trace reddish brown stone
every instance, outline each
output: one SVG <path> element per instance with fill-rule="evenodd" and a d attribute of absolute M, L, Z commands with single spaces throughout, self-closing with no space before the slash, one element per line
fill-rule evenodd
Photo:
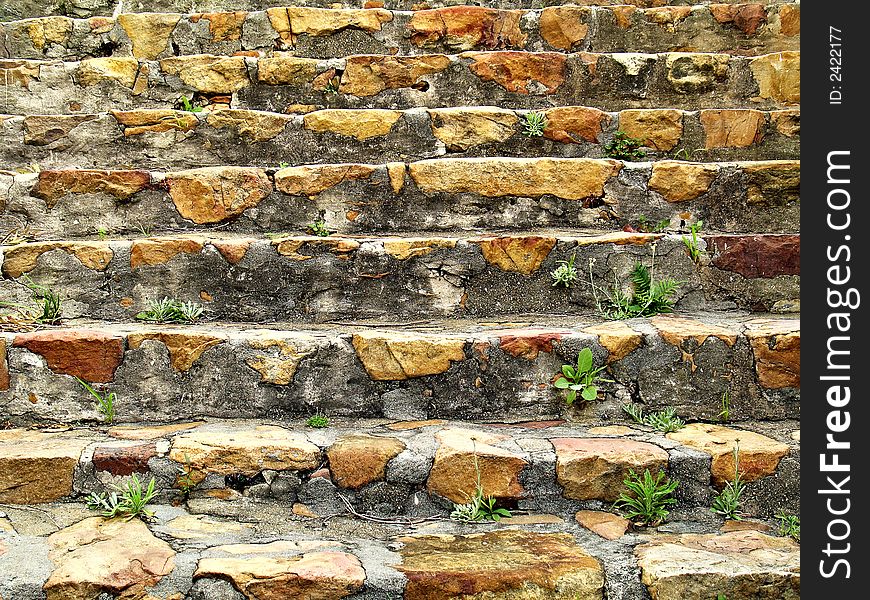
<path fill-rule="evenodd" d="M 341 79 L 340 92 L 362 97 L 375 95 L 387 89 L 412 88 L 419 87 L 426 83 L 421 81 L 421 77 L 445 70 L 450 64 L 450 58 L 445 55 L 434 55 L 408 56 L 352 56 L 347 58 L 345 71 Z"/>
<path fill-rule="evenodd" d="M 747 236 L 711 236 L 706 238 L 707 245 L 713 248 L 714 254 L 713 265 L 720 269 L 737 273 L 747 278 L 771 278 L 783 275 L 800 275 L 800 235 L 749 235 Z"/>
<path fill-rule="evenodd" d="M 757 320 L 747 324 L 747 334 L 752 346 L 759 383 L 767 389 L 777 389 L 789 387 L 800 388 L 800 330 L 799 321 L 791 320 Z"/>
<path fill-rule="evenodd" d="M 468 50 L 479 47 L 488 49 L 505 48 L 521 48 L 525 45 L 527 37 L 521 30 L 519 26 L 522 11 L 514 10 L 502 10 L 473 6 L 459 6 L 414 12 L 408 26 L 411 33 L 411 41 L 414 45 L 423 47 L 433 45 L 443 41 L 448 47 L 460 50 Z"/>
<path fill-rule="evenodd" d="M 765 6 L 760 4 L 714 4 L 709 7 L 715 19 L 721 24 L 732 23 L 739 29 L 748 35 L 753 35 L 761 25 L 767 21 L 767 15 Z"/>
<path fill-rule="evenodd" d="M 780 18 L 780 31 L 783 35 L 791 37 L 800 34 L 800 4 L 785 4 L 780 6 L 779 16 Z"/>
<path fill-rule="evenodd" d="M 538 53 L 504 51 L 506 52 L 487 52 L 483 53 L 471 52 L 463 53 L 463 57 L 469 58 L 474 61 L 469 67 L 472 72 L 484 81 L 492 81 L 510 92 L 524 94 L 552 94 L 564 83 L 566 76 L 566 56 L 561 53 L 546 52 Z"/>
<path fill-rule="evenodd" d="M 545 112 L 547 120 L 543 137 L 564 143 L 577 143 L 581 140 L 596 143 L 601 132 L 603 124 L 610 121 L 610 115 L 598 109 L 587 107 L 558 107 L 549 109 Z"/>
<path fill-rule="evenodd" d="M 14 337 L 13 347 L 22 347 L 43 357 L 53 372 L 76 376 L 88 382 L 106 383 L 113 380 L 115 371 L 122 361 L 124 350 L 122 337 L 99 331 L 85 329 L 32 332 L 20 334 Z"/>
<path fill-rule="evenodd" d="M 125 476 L 134 473 L 149 473 L 148 461 L 157 455 L 156 442 L 124 446 L 105 446 L 96 448 L 93 453 L 92 462 L 97 471 L 106 471 L 118 476 Z"/>
<path fill-rule="evenodd" d="M 163 239 L 147 239 L 135 241 L 131 247 L 130 269 L 135 269 L 143 265 L 150 266 L 165 264 L 179 254 L 199 254 L 205 245 L 203 240 L 191 238 L 167 238 Z"/>
<path fill-rule="evenodd" d="M 138 170 L 122 171 L 78 170 L 46 170 L 39 173 L 37 182 L 31 191 L 31 195 L 44 200 L 50 209 L 57 200 L 69 194 L 92 193 L 104 193 L 109 194 L 120 200 L 126 199 L 150 185 L 150 172 Z"/>
<path fill-rule="evenodd" d="M 327 454 L 336 484 L 344 488 L 358 489 L 369 483 L 384 479 L 387 463 L 405 449 L 405 444 L 398 439 L 372 436 L 368 435 L 349 435 L 339 439 L 327 450 Z"/>
<path fill-rule="evenodd" d="M 541 351 L 551 353 L 553 349 L 553 343 L 561 339 L 565 333 L 528 330 L 519 330 L 499 337 L 500 343 L 500 348 L 505 352 L 515 357 L 521 357 L 530 360 L 535 360 Z"/>

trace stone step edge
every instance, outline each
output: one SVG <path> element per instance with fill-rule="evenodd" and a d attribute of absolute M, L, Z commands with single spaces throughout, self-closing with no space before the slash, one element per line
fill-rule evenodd
<path fill-rule="evenodd" d="M 642 142 L 644 151 L 658 158 L 677 158 L 680 151 L 694 158 L 711 151 L 727 149 L 737 151 L 758 146 L 771 138 L 799 136 L 800 109 L 769 110 L 741 109 L 706 109 L 695 111 L 675 109 L 636 109 L 607 112 L 584 106 L 566 106 L 537 110 L 513 110 L 494 107 L 454 107 L 447 109 L 415 108 L 395 111 L 382 109 L 335 109 L 312 107 L 316 110 L 290 114 L 227 108 L 222 105 L 210 105 L 200 112 L 166 109 L 149 109 L 73 115 L 0 115 L 1 127 L 19 137 L 21 144 L 34 147 L 57 146 L 80 126 L 99 127 L 105 122 L 106 130 L 96 130 L 95 136 L 111 132 L 120 140 L 149 140 L 149 136 L 169 132 L 186 135 L 199 128 L 234 129 L 251 145 L 269 142 L 284 134 L 293 135 L 294 130 L 366 144 L 403 135 L 405 127 L 413 133 L 408 143 L 428 142 L 432 152 L 464 152 L 480 147 L 514 143 L 526 145 L 533 154 L 536 138 L 572 145 L 585 144 L 604 145 L 611 142 L 617 130 Z M 527 118 L 530 113 L 545 116 L 545 123 L 533 136 L 528 133 Z"/>
<path fill-rule="evenodd" d="M 460 49 L 532 48 L 562 51 L 602 46 L 610 36 L 617 36 L 616 43 L 626 44 L 626 36 L 650 34 L 643 29 L 653 27 L 652 34 L 669 32 L 673 44 L 681 34 L 690 36 L 697 29 L 706 30 L 705 43 L 710 44 L 709 35 L 727 36 L 721 44 L 730 43 L 742 33 L 742 44 L 770 37 L 781 42 L 777 50 L 798 50 L 800 3 L 783 4 L 728 6 L 699 4 L 692 6 L 646 8 L 601 6 L 572 6 L 511 10 L 464 6 L 410 12 L 381 9 L 327 9 L 287 6 L 249 12 L 171 13 L 125 13 L 113 18 L 72 19 L 65 17 L 47 17 L 0 23 L 0 31 L 6 31 L 9 59 L 25 53 L 30 57 L 57 54 L 59 47 L 69 49 L 70 42 L 77 42 L 82 53 L 99 51 L 105 43 L 113 44 L 112 54 L 117 50 L 137 58 L 154 59 L 173 54 L 197 54 L 211 45 L 227 47 L 224 53 L 268 49 L 295 49 L 298 36 L 323 37 L 349 30 L 360 31 L 385 46 L 385 51 L 391 48 L 424 48 L 445 45 Z M 627 44 L 646 42 L 645 36 Z M 686 32 L 679 26 L 690 19 Z M 469 27 L 469 17 L 477 27 Z"/>
<path fill-rule="evenodd" d="M 592 319 L 570 325 L 539 325 L 537 320 L 520 317 L 507 323 L 465 325 L 453 332 L 436 321 L 427 328 L 417 322 L 416 330 L 384 324 L 335 323 L 329 326 L 231 326 L 208 323 L 194 326 L 101 324 L 0 334 L 0 396 L 8 418 L 19 422 L 102 421 L 103 417 L 75 377 L 118 393 L 118 419 L 167 419 L 215 417 L 263 416 L 269 412 L 263 405 L 284 397 L 285 408 L 275 405 L 271 411 L 299 415 L 322 409 L 334 416 L 377 416 L 420 419 L 475 414 L 477 420 L 556 418 L 567 411 L 582 418 L 602 418 L 600 414 L 618 414 L 634 393 L 651 408 L 675 407 L 681 417 L 713 419 L 722 411 L 722 397 L 728 395 L 734 420 L 793 418 L 800 387 L 800 318 L 744 316 L 741 320 L 673 315 L 614 322 Z M 573 364 L 582 348 L 591 348 L 596 366 L 607 366 L 612 385 L 602 384 L 602 400 L 570 408 L 553 383 L 563 364 Z M 350 378 L 345 391 L 360 398 L 356 406 L 345 406 L 342 398 L 318 397 L 325 376 L 339 371 Z M 212 406 L 196 395 L 226 393 L 229 383 L 208 377 L 213 372 L 236 373 L 232 394 L 249 400 L 249 405 Z M 684 394 L 672 394 L 644 375 L 651 364 L 682 377 Z M 488 402 L 488 407 L 466 406 L 450 394 L 458 386 L 475 402 Z M 144 389 L 138 382 L 144 372 L 151 373 L 154 390 Z M 167 399 L 180 397 L 191 405 L 174 409 Z M 722 362 L 734 362 L 726 373 L 715 374 Z M 523 406 L 514 406 L 513 395 L 523 399 Z"/>
<path fill-rule="evenodd" d="M 673 215 L 680 214 L 681 230 L 700 218 L 691 214 L 710 212 L 709 198 L 717 199 L 726 187 L 729 199 L 739 198 L 749 207 L 768 207 L 768 214 L 793 210 L 799 200 L 800 161 L 785 160 L 702 163 L 680 161 L 630 162 L 607 159 L 573 158 L 435 158 L 408 163 L 393 162 L 382 165 L 346 163 L 271 167 L 207 167 L 170 172 L 132 170 L 60 169 L 13 175 L 7 180 L 6 212 L 26 215 L 38 231 L 39 212 L 50 211 L 66 196 L 92 193 L 111 196 L 116 206 L 154 190 L 166 190 L 168 197 L 158 201 L 172 206 L 180 218 L 196 225 L 215 224 L 241 217 L 273 195 L 310 199 L 323 195 L 326 201 L 340 204 L 325 225 L 333 230 L 346 229 L 360 215 L 369 214 L 363 204 L 355 210 L 344 194 L 370 193 L 386 198 L 446 197 L 453 201 L 466 193 L 488 198 L 536 198 L 553 197 L 608 218 L 623 219 L 637 229 L 641 228 L 639 212 L 670 213 L 666 230 L 673 227 Z M 707 228 L 715 232 L 717 223 L 707 220 Z M 701 210 L 689 203 L 701 202 Z M 69 212 L 65 202 L 59 211 Z"/>
<path fill-rule="evenodd" d="M 0 503 L 29 504 L 68 500 L 109 489 L 133 473 L 155 480 L 159 498 L 239 500 L 243 497 L 309 502 L 322 515 L 327 500 L 317 496 L 346 491 L 354 504 L 366 504 L 366 491 L 383 487 L 381 494 L 395 495 L 394 508 L 401 513 L 427 495 L 430 509 L 437 512 L 465 502 L 476 484 L 475 461 L 483 490 L 511 506 L 530 511 L 541 510 L 549 497 L 555 501 L 602 502 L 616 501 L 630 470 L 663 470 L 682 482 L 678 497 L 683 507 L 708 505 L 715 490 L 734 478 L 733 449 L 738 446 L 742 477 L 748 484 L 748 497 L 757 489 L 775 487 L 777 477 L 787 479 L 795 475 L 778 469 L 782 459 L 799 457 L 800 445 L 794 436 L 795 421 L 775 425 L 776 439 L 754 431 L 752 422 L 739 426 L 694 422 L 669 435 L 612 421 L 602 426 L 579 426 L 563 421 L 496 425 L 431 420 L 377 424 L 373 422 L 313 429 L 300 422 L 267 424 L 261 421 L 203 421 L 162 425 L 120 425 L 104 430 L 70 428 L 50 430 L 9 429 L 0 433 L 1 462 L 9 461 L 7 474 L 0 481 Z"/>
<path fill-rule="evenodd" d="M 51 112 L 96 112 L 107 92 L 112 94 L 119 107 L 179 101 L 179 93 L 234 97 L 237 105 L 257 109 L 264 100 L 261 85 L 281 94 L 287 87 L 295 88 L 293 105 L 334 97 L 337 105 L 394 92 L 416 98 L 413 105 L 444 104 L 455 91 L 450 88 L 466 78 L 478 95 L 510 98 L 511 105 L 527 105 L 532 96 L 566 97 L 567 88 L 573 86 L 572 95 L 587 92 L 591 98 L 605 94 L 620 82 L 637 88 L 637 76 L 645 89 L 642 94 L 635 90 L 625 104 L 633 108 L 650 97 L 652 87 L 674 99 L 701 95 L 705 102 L 691 104 L 700 107 L 714 106 L 726 98 L 734 105 L 739 97 L 757 103 L 758 108 L 799 105 L 799 52 L 779 52 L 748 58 L 719 53 L 542 53 L 499 51 L 409 56 L 358 55 L 326 60 L 301 58 L 290 55 L 266 57 L 192 55 L 144 62 L 134 58 L 95 58 L 72 62 L 27 60 L 4 61 L 0 74 L 16 83 L 7 90 L 5 106 L 16 106 L 32 95 L 39 95 L 44 103 L 46 90 L 62 91 L 59 85 L 70 85 L 87 93 L 82 96 L 49 97 Z M 103 92 L 91 98 L 96 85 Z M 476 98 L 461 103 L 481 103 Z"/>
<path fill-rule="evenodd" d="M 701 525 L 702 534 L 667 535 L 653 528 L 627 533 L 626 519 L 600 512 L 582 511 L 574 515 L 535 514 L 491 524 L 458 525 L 451 523 L 383 527 L 383 534 L 366 537 L 326 527 L 321 531 L 288 531 L 269 537 L 257 534 L 249 521 L 208 515 L 160 504 L 148 525 L 139 520 L 107 522 L 97 517 L 76 516 L 42 530 L 41 535 L 5 535 L 5 556 L 0 557 L 3 572 L 17 574 L 14 578 L 0 579 L 0 589 L 7 598 L 54 597 L 55 592 L 85 596 L 103 591 L 114 593 L 146 589 L 164 597 L 198 600 L 239 597 L 253 579 L 258 592 L 277 598 L 294 598 L 313 593 L 323 598 L 377 598 L 381 600 L 417 600 L 443 590 L 446 583 L 503 594 L 533 590 L 555 600 L 639 598 L 651 592 L 680 598 L 680 581 L 687 576 L 710 576 L 711 562 L 715 565 L 715 582 L 703 593 L 728 593 L 729 599 L 748 600 L 766 592 L 796 599 L 800 584 L 799 544 L 775 535 L 770 521 L 745 521 L 742 529 Z M 90 567 L 89 558 L 111 551 L 112 564 L 128 576 L 119 582 L 116 573 Z M 355 523 L 344 516 L 334 520 L 345 526 Z M 698 562 L 699 549 L 708 560 Z M 765 557 L 753 562 L 752 555 Z"/>

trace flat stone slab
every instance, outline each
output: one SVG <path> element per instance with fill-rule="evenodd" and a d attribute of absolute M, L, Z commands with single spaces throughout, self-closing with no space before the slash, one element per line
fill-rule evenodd
<path fill-rule="evenodd" d="M 529 600 L 599 600 L 603 598 L 604 577 L 600 562 L 586 553 L 568 534 L 536 533 L 517 530 L 506 530 L 489 533 L 464 535 L 407 536 L 398 539 L 404 546 L 399 550 L 403 563 L 395 567 L 408 577 L 404 600 L 425 600 L 440 598 L 471 600 L 523 598 Z"/>
<path fill-rule="evenodd" d="M 79 436 L 72 432 L 43 432 L 14 429 L 0 432 L 0 502 L 14 504 L 34 504 L 50 502 L 66 496 L 72 492 L 74 471 L 85 448 L 91 441 L 85 436 Z"/>
<path fill-rule="evenodd" d="M 100 592 L 118 594 L 134 586 L 153 586 L 174 569 L 175 551 L 165 542 L 153 536 L 146 525 L 140 519 L 124 520 L 119 518 L 108 520 L 98 517 L 91 517 L 47 537 L 50 547 L 49 558 L 58 566 L 43 587 L 48 600 L 94 599 Z"/>
<path fill-rule="evenodd" d="M 731 600 L 797 600 L 800 596 L 800 546 L 788 538 L 773 537 L 754 531 L 740 531 L 723 534 L 691 534 L 663 537 L 637 547 L 635 551 L 642 574 L 642 581 L 656 600 L 684 600 L 688 598 L 715 598 L 719 593 Z"/>

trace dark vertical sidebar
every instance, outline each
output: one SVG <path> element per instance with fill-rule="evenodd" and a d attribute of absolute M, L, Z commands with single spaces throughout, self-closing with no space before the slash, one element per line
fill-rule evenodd
<path fill-rule="evenodd" d="M 802 5 L 801 52 L 801 110 L 803 114 L 801 137 L 802 268 L 801 279 L 802 314 L 801 491 L 801 554 L 802 598 L 867 598 L 867 588 L 862 576 L 867 566 L 868 477 L 868 441 L 870 434 L 867 406 L 867 386 L 870 381 L 870 356 L 864 335 L 865 310 L 870 241 L 863 235 L 867 213 L 867 163 L 868 127 L 860 115 L 868 102 L 863 95 L 870 73 L 866 62 L 870 41 L 862 26 L 858 2 L 807 2 Z"/>

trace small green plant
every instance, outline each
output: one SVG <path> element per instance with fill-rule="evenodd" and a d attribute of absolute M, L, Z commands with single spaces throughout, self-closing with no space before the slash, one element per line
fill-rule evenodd
<path fill-rule="evenodd" d="M 675 499 L 671 497 L 678 485 L 678 481 L 667 479 L 663 471 L 659 471 L 654 478 L 647 468 L 642 477 L 637 475 L 633 470 L 629 470 L 629 476 L 623 481 L 629 493 L 623 492 L 613 506 L 622 508 L 626 516 L 640 524 L 654 526 L 660 524 L 669 514 L 667 507 L 676 503 Z"/>
<path fill-rule="evenodd" d="M 612 141 L 608 143 L 604 146 L 604 153 L 606 157 L 623 160 L 642 160 L 646 155 L 640 148 L 644 145 L 644 140 L 630 137 L 624 131 L 616 131 Z"/>
<path fill-rule="evenodd" d="M 102 227 L 97 227 L 96 229 L 96 233 L 98 237 L 102 240 L 106 238 L 108 234 L 106 228 Z"/>
<path fill-rule="evenodd" d="M 193 105 L 192 101 L 183 94 L 179 99 L 179 103 L 182 111 L 195 113 L 202 112 L 202 107 Z"/>
<path fill-rule="evenodd" d="M 307 228 L 311 234 L 318 236 L 327 237 L 331 233 L 327 227 L 325 221 L 321 219 L 317 219 L 310 224 L 309 224 Z"/>
<path fill-rule="evenodd" d="M 733 456 L 735 467 L 735 476 L 733 481 L 728 481 L 720 493 L 714 499 L 712 504 L 711 511 L 725 517 L 726 519 L 741 520 L 740 506 L 742 493 L 745 491 L 745 483 L 742 479 L 739 470 L 739 443 L 735 443 L 733 451 Z"/>
<path fill-rule="evenodd" d="M 698 235 L 703 225 L 703 221 L 700 220 L 695 223 L 691 224 L 690 229 L 691 239 L 683 235 L 682 240 L 687 249 L 689 256 L 693 261 L 698 262 L 702 254 L 702 251 L 699 246 L 699 240 Z"/>
<path fill-rule="evenodd" d="M 677 431 L 685 427 L 686 423 L 678 416 L 676 416 L 676 408 L 670 407 L 660 411 L 648 414 L 645 419 L 648 425 L 664 433 L 669 433 Z"/>
<path fill-rule="evenodd" d="M 188 454 L 185 451 L 184 456 L 184 464 L 178 467 L 179 474 L 176 481 L 177 488 L 181 491 L 185 498 L 189 496 L 191 491 L 196 487 L 196 483 L 193 478 L 193 468 Z"/>
<path fill-rule="evenodd" d="M 124 486 L 116 487 L 116 491 L 109 493 L 92 493 L 87 500 L 87 507 L 92 510 L 102 510 L 102 515 L 107 518 L 122 516 L 126 520 L 130 520 L 135 517 L 146 519 L 153 517 L 153 512 L 145 508 L 155 495 L 155 480 L 153 476 L 145 489 L 135 473 L 134 473 L 128 483 Z"/>
<path fill-rule="evenodd" d="M 152 322 L 165 323 L 183 323 L 194 322 L 202 315 L 203 309 L 201 304 L 193 302 L 182 302 L 178 300 L 165 297 L 159 301 L 148 301 L 146 310 L 137 314 L 136 319 Z"/>
<path fill-rule="evenodd" d="M 682 148 L 674 151 L 674 158 L 679 160 L 690 161 L 691 157 L 689 152 L 687 148 Z"/>
<path fill-rule="evenodd" d="M 283 161 L 279 163 L 278 168 L 280 169 L 284 169 L 289 167 L 291 165 L 288 163 L 289 162 Z"/>
<path fill-rule="evenodd" d="M 319 412 L 309 417 L 306 421 L 306 426 L 314 428 L 326 428 L 329 424 L 329 420 L 327 416 Z"/>
<path fill-rule="evenodd" d="M 790 537 L 800 543 L 800 519 L 798 516 L 786 513 L 785 511 L 781 510 L 775 516 L 779 523 L 779 534 L 781 535 Z"/>
<path fill-rule="evenodd" d="M 481 477 L 476 453 L 474 454 L 474 463 L 477 481 L 475 489 L 472 495 L 465 494 L 468 502 L 461 504 L 455 504 L 449 518 L 462 522 L 499 521 L 503 518 L 511 517 L 510 511 L 504 508 L 496 507 L 496 499 L 489 495 L 485 496 L 481 483 Z"/>
<path fill-rule="evenodd" d="M 144 225 L 141 223 L 137 223 L 136 229 L 141 234 L 146 237 L 150 236 L 153 230 L 153 225 L 150 224 Z"/>
<path fill-rule="evenodd" d="M 332 95 L 336 95 L 339 93 L 340 85 L 340 77 L 334 77 L 328 81 L 324 89 L 325 92 Z"/>
<path fill-rule="evenodd" d="M 53 325 L 58 323 L 61 319 L 62 307 L 62 301 L 61 296 L 50 288 L 33 282 L 30 278 L 25 276 L 24 278 L 24 284 L 29 288 L 33 295 L 33 300 L 37 305 L 37 310 L 34 316 L 36 321 L 42 324 Z"/>
<path fill-rule="evenodd" d="M 723 422 L 728 422 L 730 418 L 731 403 L 730 392 L 727 390 L 722 393 L 720 403 L 721 409 L 717 416 Z"/>
<path fill-rule="evenodd" d="M 721 594 L 717 594 L 716 600 L 727 600 L 727 596 L 723 594 L 719 593 Z"/>
<path fill-rule="evenodd" d="M 654 281 L 652 268 L 647 268 L 643 263 L 636 263 L 630 274 L 630 278 L 633 290 L 630 295 L 624 292 L 616 281 L 610 294 L 604 289 L 605 298 L 598 298 L 598 288 L 592 278 L 592 261 L 590 261 L 590 281 L 598 308 L 607 318 L 618 320 L 639 317 L 647 317 L 662 313 L 672 313 L 674 301 L 670 298 L 682 282 L 669 279 Z M 654 269 L 655 253 L 655 244 L 653 244 L 653 254 L 652 263 Z"/>
<path fill-rule="evenodd" d="M 558 266 L 550 273 L 554 281 L 552 285 L 555 287 L 560 285 L 566 288 L 572 287 L 578 278 L 578 274 L 575 265 L 576 254 L 572 252 L 571 259 L 558 261 Z"/>
<path fill-rule="evenodd" d="M 531 111 L 525 114 L 522 124 L 523 128 L 523 134 L 530 138 L 535 137 L 542 137 L 547 124 L 547 117 L 543 112 Z"/>
<path fill-rule="evenodd" d="M 686 425 L 685 421 L 676 414 L 676 408 L 670 407 L 653 413 L 645 414 L 641 405 L 637 404 L 625 404 L 622 408 L 636 423 L 652 427 L 664 433 L 668 433 L 680 430 Z"/>
<path fill-rule="evenodd" d="M 103 415 L 107 423 L 113 423 L 115 416 L 115 404 L 116 396 L 115 392 L 107 392 L 102 394 L 94 389 L 90 384 L 78 377 L 75 379 L 96 399 L 98 411 Z"/>
<path fill-rule="evenodd" d="M 554 383 L 555 388 L 566 390 L 566 401 L 568 405 L 573 404 L 579 391 L 583 400 L 591 401 L 597 398 L 598 390 L 596 382 L 613 382 L 612 380 L 600 378 L 598 374 L 607 367 L 593 368 L 593 356 L 590 348 L 583 348 L 578 355 L 576 365 L 562 365 L 562 375 Z"/>

